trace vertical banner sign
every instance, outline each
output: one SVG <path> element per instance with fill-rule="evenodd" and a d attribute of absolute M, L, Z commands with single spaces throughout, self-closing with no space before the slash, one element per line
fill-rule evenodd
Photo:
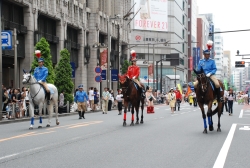
<path fill-rule="evenodd" d="M 197 55 L 196 49 L 197 48 L 193 47 L 193 68 L 196 69 Z"/>
<path fill-rule="evenodd" d="M 134 0 L 135 5 L 134 9 L 134 13 L 139 13 L 135 16 L 134 21 L 134 29 L 144 30 L 159 31 L 168 31 L 168 0 Z"/>
<path fill-rule="evenodd" d="M 200 47 L 197 47 L 197 57 L 196 66 L 197 68 L 200 58 Z"/>
<path fill-rule="evenodd" d="M 106 70 L 103 70 L 103 68 L 101 73 L 102 81 L 105 80 L 106 80 Z"/>
<path fill-rule="evenodd" d="M 152 78 L 153 80 L 153 72 L 154 74 L 153 64 L 150 64 L 148 67 L 148 78 Z"/>
<path fill-rule="evenodd" d="M 101 61 L 100 59 L 101 63 L 101 66 L 102 70 L 106 70 L 107 68 L 107 58 L 108 60 L 107 56 L 108 58 L 108 53 L 107 48 L 100 48 L 100 57 Z"/>
<path fill-rule="evenodd" d="M 117 83 L 118 79 L 118 69 L 112 69 L 111 72 L 111 81 L 114 82 L 116 81 Z"/>
<path fill-rule="evenodd" d="M 193 56 L 189 57 L 189 70 L 191 70 L 192 72 L 193 68 L 193 57 L 191 57 Z"/>
<path fill-rule="evenodd" d="M 71 78 L 75 78 L 75 63 L 74 62 L 70 62 L 72 70 L 72 74 Z"/>

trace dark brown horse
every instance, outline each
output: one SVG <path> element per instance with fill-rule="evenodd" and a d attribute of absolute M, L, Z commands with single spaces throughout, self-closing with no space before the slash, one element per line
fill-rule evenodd
<path fill-rule="evenodd" d="M 141 115 L 141 119 L 140 123 L 143 123 L 143 116 L 144 102 L 144 98 L 141 97 L 141 89 L 130 79 L 125 75 L 117 75 L 119 76 L 119 80 L 122 91 L 124 102 L 124 111 L 123 126 L 126 126 L 126 117 L 128 105 L 129 101 L 130 102 L 132 106 L 132 110 L 131 111 L 132 115 L 131 124 L 129 125 L 133 126 L 134 124 L 134 108 L 136 111 L 136 124 L 139 124 L 139 111 L 140 101 L 141 103 L 141 111 L 142 111 Z"/>
<path fill-rule="evenodd" d="M 206 116 L 204 109 L 204 107 L 205 103 L 208 107 L 207 113 L 209 128 L 210 131 L 213 131 L 214 129 L 213 125 L 212 116 L 218 113 L 218 125 L 217 132 L 221 132 L 220 126 L 221 128 L 220 121 L 221 114 L 222 112 L 223 102 L 218 101 L 218 103 L 217 107 L 213 110 L 212 111 L 212 106 L 213 102 L 217 97 L 215 90 L 215 86 L 213 86 L 212 88 L 212 80 L 208 77 L 207 77 L 203 71 L 204 70 L 197 72 L 199 71 L 194 70 L 194 71 L 197 76 L 198 84 L 196 90 L 196 95 L 198 104 L 202 112 L 203 121 L 204 125 L 204 129 L 203 133 L 207 133 L 207 129 Z M 224 92 L 224 87 L 221 81 L 219 79 L 219 83 L 221 88 L 221 95 L 223 98 Z"/>

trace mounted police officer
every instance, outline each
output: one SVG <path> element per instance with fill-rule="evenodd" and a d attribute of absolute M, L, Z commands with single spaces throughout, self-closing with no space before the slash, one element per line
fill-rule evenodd
<path fill-rule="evenodd" d="M 132 80 L 141 88 L 142 94 L 142 98 L 145 98 L 145 92 L 144 85 L 138 80 L 140 73 L 140 67 L 136 65 L 136 60 L 137 62 L 136 55 L 136 54 L 134 50 L 132 50 L 131 53 L 131 59 L 132 65 L 129 66 L 127 72 L 127 77 Z"/>
<path fill-rule="evenodd" d="M 37 81 L 41 84 L 43 85 L 46 90 L 47 104 L 50 105 L 50 91 L 47 85 L 46 80 L 46 79 L 48 75 L 48 68 L 44 66 L 44 60 L 43 58 L 39 58 L 38 61 L 39 66 L 35 68 L 34 72 L 34 76 Z"/>
<path fill-rule="evenodd" d="M 223 97 L 221 97 L 220 92 L 220 85 L 218 80 L 215 75 L 215 74 L 217 70 L 215 62 L 215 60 L 210 58 L 210 50 L 208 49 L 203 51 L 204 59 L 201 59 L 198 64 L 197 71 L 199 71 L 203 70 L 207 77 L 208 77 L 212 80 L 215 85 L 215 91 L 217 95 L 217 100 L 223 102 Z M 195 83 L 194 81 L 194 88 L 197 88 L 198 83 L 198 79 Z"/>

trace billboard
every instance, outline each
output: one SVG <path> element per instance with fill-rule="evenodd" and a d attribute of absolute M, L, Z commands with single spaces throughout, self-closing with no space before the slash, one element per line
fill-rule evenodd
<path fill-rule="evenodd" d="M 108 50 L 105 48 L 100 48 L 100 52 L 101 66 L 102 70 L 108 69 L 107 68 L 107 61 L 108 57 L 107 59 L 108 55 Z"/>
<path fill-rule="evenodd" d="M 148 78 L 153 78 L 154 71 L 154 67 L 153 64 L 149 64 L 148 67 Z"/>
<path fill-rule="evenodd" d="M 142 30 L 159 31 L 167 31 L 168 29 L 168 0 L 134 0 L 134 3 L 136 3 L 134 9 L 134 13 L 137 13 L 134 19 L 134 29 Z M 139 13 L 138 11 L 139 9 Z"/>

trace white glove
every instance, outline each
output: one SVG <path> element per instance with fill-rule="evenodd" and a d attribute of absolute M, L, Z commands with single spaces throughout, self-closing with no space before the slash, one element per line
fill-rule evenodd
<path fill-rule="evenodd" d="M 205 76 L 210 77 L 211 75 L 211 73 L 209 73 Z"/>
<path fill-rule="evenodd" d="M 43 81 L 40 80 L 37 82 L 41 83 Z"/>
<path fill-rule="evenodd" d="M 134 75 L 133 79 L 137 78 L 135 77 Z"/>

